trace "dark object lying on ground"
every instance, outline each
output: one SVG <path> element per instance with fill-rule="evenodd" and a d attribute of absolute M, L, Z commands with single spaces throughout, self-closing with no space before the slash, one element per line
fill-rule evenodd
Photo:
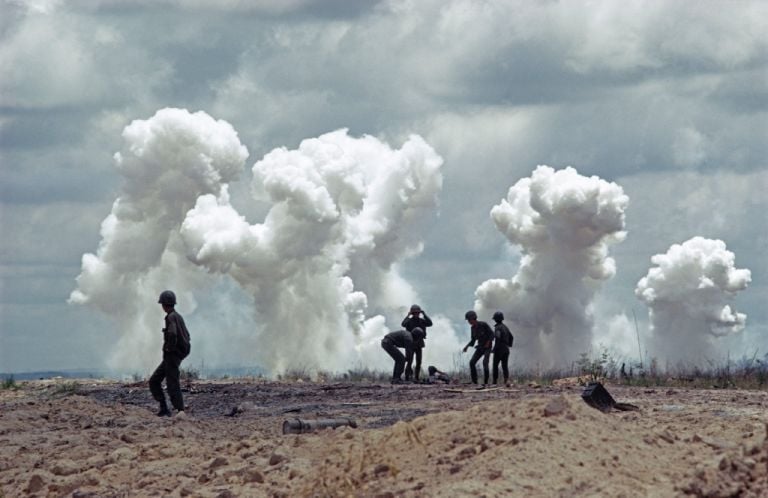
<path fill-rule="evenodd" d="M 614 409 L 622 411 L 626 411 L 639 410 L 639 407 L 626 403 L 617 403 L 601 383 L 597 382 L 592 382 L 587 385 L 582 393 L 582 399 L 590 406 L 604 412 L 608 412 Z"/>
<path fill-rule="evenodd" d="M 289 419 L 284 421 L 283 426 L 283 434 L 292 434 L 307 433 L 326 428 L 334 428 L 344 426 L 348 426 L 354 428 L 358 427 L 355 421 L 349 418 L 315 419 L 296 419 Z"/>

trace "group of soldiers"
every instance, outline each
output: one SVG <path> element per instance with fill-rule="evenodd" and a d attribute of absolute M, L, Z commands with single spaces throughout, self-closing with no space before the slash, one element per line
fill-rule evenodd
<path fill-rule="evenodd" d="M 171 290 L 161 292 L 158 302 L 166 313 L 163 334 L 162 361 L 149 379 L 150 391 L 159 404 L 158 416 L 172 416 L 161 386 L 164 379 L 172 405 L 179 413 L 185 409 L 179 381 L 181 361 L 190 354 L 191 344 L 189 332 L 181 315 L 175 310 L 176 296 Z M 419 305 L 413 304 L 401 325 L 404 329 L 388 333 L 381 341 L 382 347 L 395 361 L 391 383 L 420 382 L 420 373 L 427 328 L 434 323 Z M 500 364 L 503 371 L 504 384 L 509 384 L 508 360 L 514 337 L 503 322 L 504 316 L 499 310 L 493 314 L 494 330 L 485 322 L 479 320 L 475 311 L 470 310 L 464 315 L 471 328 L 471 341 L 462 349 L 465 353 L 472 345 L 476 348 L 470 360 L 470 371 L 473 384 L 478 384 L 476 363 L 483 358 L 484 386 L 489 382 L 489 359 L 493 354 L 493 383 L 497 384 Z M 450 382 L 450 378 L 434 366 L 429 366 L 427 382 Z M 401 379 L 405 372 L 405 380 Z"/>
<path fill-rule="evenodd" d="M 463 348 L 463 352 L 474 346 L 475 350 L 469 362 L 472 384 L 478 384 L 477 362 L 483 358 L 483 386 L 488 386 L 490 374 L 489 367 L 491 356 L 493 356 L 493 384 L 498 383 L 500 365 L 503 375 L 504 383 L 509 386 L 509 357 L 514 338 L 509 329 L 504 323 L 504 314 L 497 310 L 492 317 L 495 323 L 493 330 L 488 323 L 479 320 L 476 312 L 471 310 L 466 312 L 465 317 L 471 328 L 471 337 L 469 343 Z M 381 341 L 381 347 L 395 360 L 391 383 L 398 384 L 409 382 L 420 382 L 420 374 L 423 348 L 425 347 L 426 329 L 434 324 L 418 304 L 413 304 L 401 324 L 403 329 L 388 333 Z M 450 381 L 446 374 L 430 365 L 427 382 L 441 381 L 446 382 Z M 405 374 L 405 380 L 401 377 Z"/>

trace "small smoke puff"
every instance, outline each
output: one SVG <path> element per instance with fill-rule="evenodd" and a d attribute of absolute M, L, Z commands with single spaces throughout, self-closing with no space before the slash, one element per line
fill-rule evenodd
<path fill-rule="evenodd" d="M 520 246 L 522 256 L 518 272 L 510 279 L 491 279 L 480 285 L 476 292 L 476 307 L 483 312 L 503 309 L 518 326 L 528 329 L 521 342 L 529 351 L 531 360 L 559 363 L 590 347 L 592 327 L 591 301 L 601 281 L 611 278 L 615 273 L 615 263 L 608 255 L 608 245 L 624 240 L 625 210 L 629 200 L 619 185 L 594 177 L 581 176 L 572 166 L 558 171 L 548 166 L 538 166 L 529 178 L 521 179 L 510 188 L 506 198 L 491 209 L 491 217 L 499 231 L 513 244 Z"/>
<path fill-rule="evenodd" d="M 694 351 L 701 355 L 707 355 L 712 353 L 702 332 L 715 337 L 727 335 L 743 330 L 746 320 L 746 314 L 735 312 L 727 302 L 747 287 L 752 278 L 749 269 L 736 269 L 734 254 L 726 249 L 724 241 L 695 237 L 683 243 L 672 245 L 665 254 L 654 255 L 651 260 L 654 265 L 638 283 L 635 290 L 635 295 L 649 307 L 654 341 L 657 347 L 654 353 L 668 357 L 671 350 L 670 345 L 687 344 L 686 349 Z"/>

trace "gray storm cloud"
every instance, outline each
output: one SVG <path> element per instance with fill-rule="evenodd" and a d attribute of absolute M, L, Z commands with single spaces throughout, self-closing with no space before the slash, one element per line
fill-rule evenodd
<path fill-rule="evenodd" d="M 493 279 L 483 282 L 477 289 L 475 307 L 484 316 L 501 309 L 517 329 L 516 344 L 524 351 L 527 361 L 553 366 L 573 359 L 591 348 L 593 320 L 591 306 L 592 300 L 601 283 L 615 275 L 615 262 L 608 255 L 609 246 L 625 239 L 624 222 L 628 198 L 619 185 L 594 177 L 581 176 L 572 166 L 559 171 L 547 166 L 538 166 L 529 178 L 521 179 L 510 188 L 506 198 L 491 209 L 491 216 L 497 228 L 522 253 L 519 269 L 511 279 Z"/>
<path fill-rule="evenodd" d="M 193 336 L 193 359 L 228 357 L 277 372 L 292 368 L 342 370 L 360 363 L 373 367 L 387 365 L 378 343 L 389 323 L 401 321 L 403 309 L 418 298 L 414 290 L 398 273 L 398 263 L 423 251 L 419 225 L 435 212 L 442 183 L 442 158 L 423 140 L 414 134 L 397 150 L 371 136 L 355 138 L 340 130 L 302 141 L 297 150 L 275 149 L 253 165 L 253 199 L 270 205 L 262 223 L 251 224 L 231 205 L 228 184 L 241 173 L 248 153 L 231 126 L 200 112 L 194 114 L 178 109 L 163 109 L 147 120 L 136 120 L 124 130 L 125 149 L 115 155 L 115 164 L 124 181 L 111 213 L 102 224 L 102 238 L 96 254 L 85 254 L 70 303 L 89 305 L 114 318 L 119 339 L 110 363 L 115 369 L 148 368 L 156 362 L 162 313 L 156 302 L 158 293 L 165 288 L 176 289 L 183 313 L 193 313 L 201 295 L 223 279 L 232 279 L 251 299 L 252 330 L 238 332 L 198 330 L 197 342 Z M 450 338 L 439 342 L 434 354 L 450 355 L 457 346 L 448 321 L 437 317 L 434 335 Z M 237 300 L 217 295 L 221 316 L 241 314 L 231 312 Z"/>
<path fill-rule="evenodd" d="M 637 285 L 635 291 L 636 296 L 648 306 L 651 323 L 651 339 L 648 347 L 650 355 L 673 364 L 678 363 L 697 364 L 723 356 L 722 352 L 717 351 L 717 338 L 740 332 L 745 327 L 746 315 L 735 311 L 728 302 L 749 285 L 752 273 L 747 269 L 736 269 L 734 254 L 726 249 L 724 241 L 695 237 L 680 244 L 673 244 L 665 254 L 656 254 L 650 259 L 653 265 Z"/>

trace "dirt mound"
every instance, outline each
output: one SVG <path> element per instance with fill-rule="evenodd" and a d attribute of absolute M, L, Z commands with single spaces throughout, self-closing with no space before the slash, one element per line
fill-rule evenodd
<path fill-rule="evenodd" d="M 116 385 L 81 386 L 77 389 L 30 385 L 19 391 L 0 391 L 0 496 L 308 496 L 670 496 L 687 494 L 701 496 L 765 496 L 768 453 L 764 435 L 767 392 L 658 390 L 611 387 L 612 395 L 641 407 L 641 411 L 603 413 L 587 406 L 577 393 L 547 388 L 486 391 L 441 389 L 431 386 L 344 385 L 240 384 L 200 385 L 190 397 L 197 409 L 177 418 L 155 418 L 153 402 L 144 388 Z M 344 427 L 312 434 L 281 434 L 285 418 L 350 417 L 358 420 L 358 429 Z M 232 407 L 250 407 L 229 417 Z"/>
<path fill-rule="evenodd" d="M 651 490 L 657 480 L 648 476 L 669 474 L 679 456 L 674 454 L 659 455 L 655 450 L 661 445 L 668 447 L 675 436 L 634 426 L 630 422 L 639 415 L 604 414 L 589 407 L 577 396 L 558 396 L 553 398 L 535 398 L 514 402 L 508 401 L 484 403 L 464 411 L 430 415 L 408 422 L 401 422 L 384 430 L 365 432 L 343 431 L 320 436 L 312 452 L 324 449 L 322 461 L 314 468 L 313 476 L 301 490 L 302 495 L 342 495 L 360 493 L 365 496 L 447 496 L 451 495 L 528 496 L 532 494 L 571 496 L 575 494 L 615 496 L 643 494 L 643 490 Z M 308 440 L 292 435 L 295 444 L 308 444 Z M 670 489 L 673 479 L 667 479 Z"/>
<path fill-rule="evenodd" d="M 742 445 L 737 453 L 729 455 L 722 455 L 719 459 L 716 466 L 701 466 L 696 471 L 694 476 L 687 485 L 683 486 L 681 490 L 685 494 L 699 497 L 718 498 L 737 497 L 748 498 L 756 498 L 768 496 L 768 425 L 766 425 L 766 436 L 761 443 Z"/>

